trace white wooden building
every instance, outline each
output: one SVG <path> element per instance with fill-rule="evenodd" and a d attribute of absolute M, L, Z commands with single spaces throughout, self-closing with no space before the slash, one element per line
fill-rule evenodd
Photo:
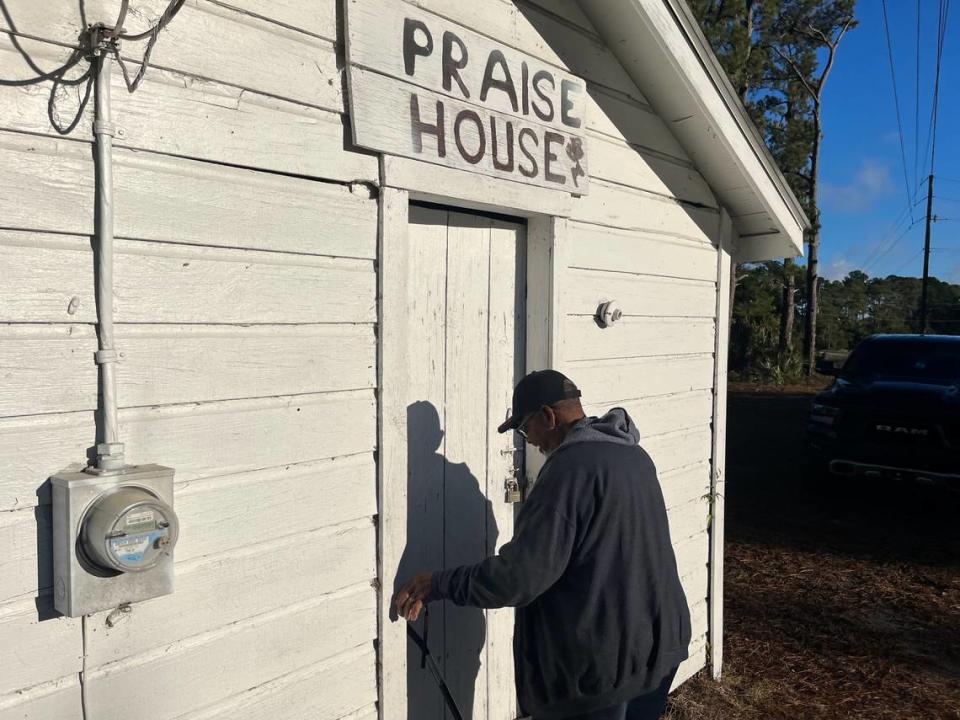
<path fill-rule="evenodd" d="M 798 255 L 806 220 L 681 0 L 188 0 L 158 41 L 143 87 L 128 95 L 118 70 L 113 75 L 116 264 L 114 272 L 121 432 L 130 462 L 156 462 L 176 468 L 175 504 L 181 524 L 175 594 L 137 604 L 123 622 L 107 628 L 107 611 L 76 620 L 52 612 L 49 476 L 84 461 L 94 442 L 98 388 L 93 277 L 94 170 L 91 102 L 68 134 L 84 85 L 0 84 L 0 719 L 442 719 L 440 696 L 387 607 L 398 573 L 478 560 L 511 536 L 514 506 L 504 502 L 504 483 L 522 463 L 513 438 L 493 431 L 508 410 L 513 382 L 530 368 L 557 367 L 580 385 L 590 412 L 621 404 L 631 412 L 658 467 L 695 634 L 677 683 L 708 665 L 716 676 L 721 667 L 724 410 L 730 263 Z M 514 719 L 510 610 L 485 613 L 449 607 L 432 610 L 430 640 L 454 691 L 476 719 Z M 0 80 L 28 79 L 62 65 L 86 23 L 115 21 L 121 0 L 5 0 L 0 18 Z M 132 0 L 125 26 L 135 32 L 155 22 L 167 0 Z M 621 321 L 602 329 L 593 319 L 599 303 L 614 300 L 624 312 Z M 135 65 L 144 45 L 129 42 L 122 53 Z"/>

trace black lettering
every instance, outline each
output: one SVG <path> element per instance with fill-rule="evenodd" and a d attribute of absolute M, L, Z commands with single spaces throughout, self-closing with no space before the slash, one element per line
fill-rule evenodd
<path fill-rule="evenodd" d="M 498 157 L 498 140 L 496 124 L 496 118 L 490 117 L 491 141 L 491 148 L 493 165 L 495 169 L 503 171 L 512 172 L 514 168 L 514 130 L 512 122 L 506 120 L 506 136 L 507 158 L 505 162 L 501 162 Z"/>
<path fill-rule="evenodd" d="M 560 184 L 565 184 L 566 180 L 565 176 L 556 174 L 551 172 L 551 162 L 557 160 L 557 155 L 551 150 L 551 145 L 557 143 L 563 146 L 564 138 L 561 134 L 549 131 L 544 133 L 544 176 L 547 181 L 554 182 Z"/>
<path fill-rule="evenodd" d="M 445 90 L 450 91 L 452 86 L 451 80 L 456 80 L 463 97 L 469 99 L 470 95 L 468 90 L 460 76 L 459 71 L 467 65 L 468 59 L 468 50 L 460 38 L 450 31 L 445 31 L 442 40 L 443 45 L 442 62 L 442 85 Z M 455 43 L 460 49 L 459 58 L 453 59 L 452 48 Z"/>
<path fill-rule="evenodd" d="M 489 54 L 483 77 L 480 94 L 480 101 L 485 103 L 488 91 L 492 88 L 505 92 L 509 97 L 513 111 L 518 112 L 518 105 L 516 93 L 512 78 L 503 53 L 497 49 Z M 497 64 L 502 70 L 504 79 L 495 79 L 492 72 Z"/>
<path fill-rule="evenodd" d="M 441 101 L 436 101 L 436 111 L 437 119 L 435 125 L 423 122 L 420 117 L 419 100 L 417 95 L 411 93 L 410 100 L 410 108 L 412 139 L 414 151 L 418 153 L 423 153 L 423 134 L 434 135 L 437 139 L 437 157 L 445 157 L 445 142 L 444 107 Z"/>
<path fill-rule="evenodd" d="M 522 114 L 525 116 L 529 114 L 529 69 L 525 61 L 521 63 L 521 98 Z"/>
<path fill-rule="evenodd" d="M 405 18 L 403 34 L 403 54 L 405 71 L 408 76 L 413 76 L 415 72 L 415 57 L 420 56 L 426 57 L 433 53 L 433 38 L 424 22 L 410 18 Z M 416 33 L 417 29 L 421 30 L 427 42 L 421 45 L 416 40 Z"/>
<path fill-rule="evenodd" d="M 532 178 L 538 175 L 539 170 L 537 161 L 533 153 L 530 152 L 524 143 L 525 137 L 532 137 L 535 148 L 539 146 L 539 140 L 535 132 L 531 128 L 524 127 L 519 130 L 518 137 L 518 144 L 521 151 L 530 162 L 533 169 L 526 169 L 522 164 L 518 164 L 518 168 L 521 174 L 528 178 Z"/>
<path fill-rule="evenodd" d="M 537 103 L 533 101 L 532 105 L 534 112 L 539 119 L 546 122 L 552 121 L 554 116 L 554 107 L 551 98 L 544 94 L 540 86 L 540 82 L 544 80 L 548 80 L 552 91 L 555 89 L 555 82 L 552 74 L 543 70 L 541 70 L 534 74 L 532 83 L 534 90 L 538 97 L 547 104 L 548 111 L 541 110 Z"/>
<path fill-rule="evenodd" d="M 469 164 L 478 164 L 484 155 L 486 146 L 485 136 L 482 122 L 478 114 L 471 110 L 462 110 L 457 114 L 454 125 L 454 132 L 456 145 L 461 155 Z M 461 124 L 468 119 L 473 122 L 476 127 L 479 144 L 476 153 L 472 154 L 468 153 L 462 141 L 461 129 Z"/>
<path fill-rule="evenodd" d="M 569 112 L 573 107 L 573 102 L 570 98 L 570 92 L 580 93 L 580 85 L 564 78 L 561 82 L 561 122 L 570 127 L 577 128 L 581 128 L 581 119 L 570 115 Z"/>

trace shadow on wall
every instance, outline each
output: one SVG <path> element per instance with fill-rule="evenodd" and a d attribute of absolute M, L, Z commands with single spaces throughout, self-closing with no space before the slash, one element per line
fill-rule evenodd
<path fill-rule="evenodd" d="M 706 205 L 702 196 L 698 199 L 691 196 L 691 186 L 701 185 L 706 190 L 706 183 L 687 157 L 674 157 L 663 152 L 663 148 L 647 147 L 638 143 L 638 113 L 647 113 L 655 123 L 663 123 L 669 133 L 669 127 L 648 104 L 624 70 L 623 75 L 629 84 L 630 93 L 615 88 L 601 87 L 592 80 L 604 66 L 620 68 L 619 61 L 606 47 L 600 36 L 526 0 L 516 0 L 518 14 L 531 25 L 572 74 L 585 78 L 589 95 L 609 122 L 614 125 L 624 138 L 633 139 L 628 146 L 647 163 L 667 189 L 667 193 L 680 201 L 680 206 L 705 235 L 716 242 L 720 210 L 714 198 Z M 618 152 L 625 152 L 624 146 L 617 142 Z M 591 169 L 591 180 L 598 178 Z M 597 112 L 594 107 L 587 112 Z"/>
<path fill-rule="evenodd" d="M 407 412 L 408 465 L 407 491 L 407 541 L 394 582 L 394 594 L 401 584 L 418 572 L 478 562 L 487 556 L 487 548 L 495 546 L 498 531 L 490 503 L 481 491 L 479 483 L 466 464 L 450 462 L 443 454 L 444 435 L 438 411 L 431 402 L 420 401 L 408 405 Z M 468 720 L 473 717 L 475 688 L 483 658 L 486 630 L 485 612 L 479 609 L 459 607 L 447 601 L 433 604 L 426 621 L 422 615 L 415 628 L 425 638 L 457 703 Z M 442 720 L 446 716 L 443 698 L 417 647 L 407 639 L 407 678 L 408 718 L 419 720 Z"/>

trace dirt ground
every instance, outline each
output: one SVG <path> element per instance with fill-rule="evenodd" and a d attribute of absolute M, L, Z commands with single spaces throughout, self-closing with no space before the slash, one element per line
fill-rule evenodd
<path fill-rule="evenodd" d="M 731 386 L 729 402 L 726 510 L 724 667 L 720 684 L 703 672 L 680 689 L 671 700 L 668 720 L 841 720 L 960 720 L 960 493 L 929 487 L 906 485 L 870 486 L 818 496 L 803 489 L 799 468 L 805 420 L 812 388 L 761 389 Z"/>

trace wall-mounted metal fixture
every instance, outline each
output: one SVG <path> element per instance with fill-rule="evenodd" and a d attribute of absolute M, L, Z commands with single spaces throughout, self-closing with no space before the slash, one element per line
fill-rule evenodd
<path fill-rule="evenodd" d="M 606 328 L 618 321 L 622 318 L 623 313 L 616 301 L 608 301 L 600 304 L 595 315 L 595 319 L 599 327 Z"/>

